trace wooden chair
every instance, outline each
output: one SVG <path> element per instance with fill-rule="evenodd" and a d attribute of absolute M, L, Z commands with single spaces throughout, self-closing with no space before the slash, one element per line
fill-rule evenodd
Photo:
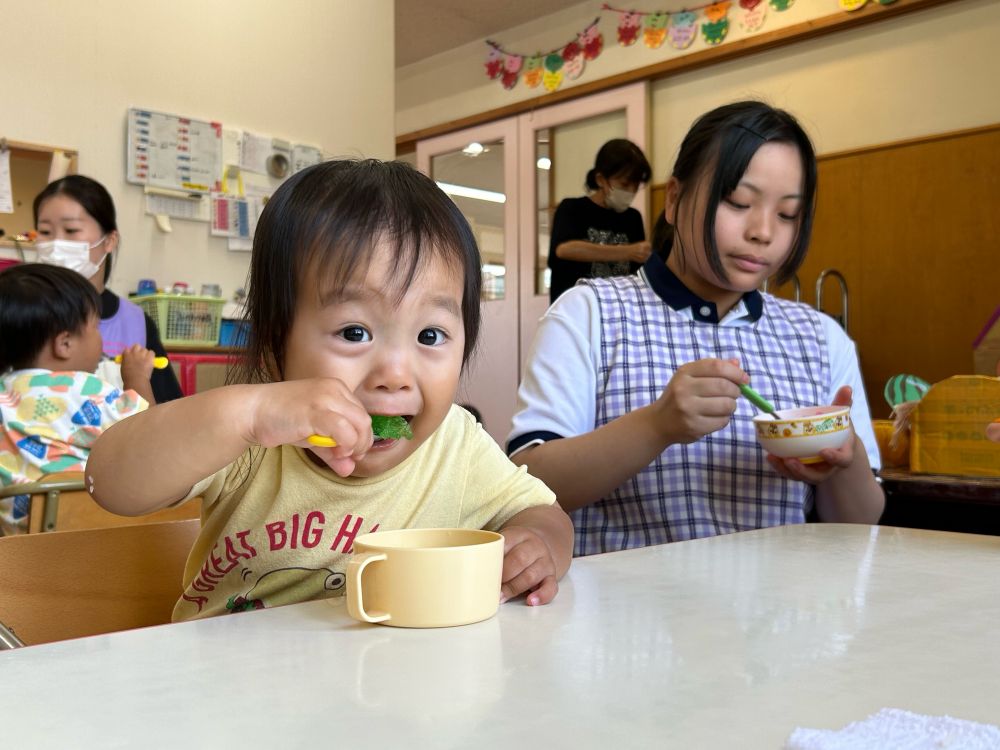
<path fill-rule="evenodd" d="M 109 512 L 97 504 L 85 490 L 82 472 L 68 472 L 49 475 L 36 482 L 9 486 L 0 488 L 0 498 L 24 494 L 31 495 L 29 533 L 100 528 L 200 518 L 201 504 L 200 498 L 195 498 L 175 508 L 169 508 L 142 516 L 122 516 Z"/>
<path fill-rule="evenodd" d="M 5 625 L 26 646 L 167 623 L 182 591 L 182 578 L 185 561 L 200 529 L 198 519 L 47 534 L 30 534 L 0 538 L 0 633 Z"/>

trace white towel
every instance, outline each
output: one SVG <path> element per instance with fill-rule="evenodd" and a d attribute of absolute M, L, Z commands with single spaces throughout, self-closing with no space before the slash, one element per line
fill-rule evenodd
<path fill-rule="evenodd" d="M 1000 727 L 943 716 L 926 716 L 899 709 L 885 708 L 862 721 L 852 723 L 840 730 L 831 730 L 796 728 L 786 743 L 784 750 L 1000 750 Z"/>

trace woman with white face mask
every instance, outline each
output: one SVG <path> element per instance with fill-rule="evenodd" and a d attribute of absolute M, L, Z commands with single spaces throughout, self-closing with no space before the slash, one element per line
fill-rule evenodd
<path fill-rule="evenodd" d="M 100 295 L 101 301 L 100 331 L 104 344 L 104 354 L 113 358 L 134 343 L 154 351 L 156 356 L 166 356 L 156 324 L 135 304 L 116 295 L 106 287 L 111 272 L 112 254 L 117 250 L 120 239 L 114 204 L 107 190 L 97 181 L 81 175 L 70 175 L 49 184 L 34 200 L 34 219 L 38 238 L 35 244 L 38 261 L 71 269 L 89 279 Z M 182 393 L 172 367 L 154 371 L 150 380 L 157 404 L 180 397 Z"/>
<path fill-rule="evenodd" d="M 604 144 L 597 154 L 594 166 L 586 175 L 587 196 L 564 199 L 559 205 L 553 218 L 548 263 L 551 273 L 550 303 L 581 279 L 633 274 L 650 255 L 651 245 L 646 240 L 641 214 L 631 206 L 639 187 L 649 182 L 652 170 L 640 148 L 627 139 L 614 139 Z"/>

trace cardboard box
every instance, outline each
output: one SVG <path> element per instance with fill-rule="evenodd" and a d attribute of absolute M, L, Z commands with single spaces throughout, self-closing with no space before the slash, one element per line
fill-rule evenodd
<path fill-rule="evenodd" d="M 1000 376 L 1000 306 L 995 311 L 973 342 L 973 372 L 977 374 Z"/>
<path fill-rule="evenodd" d="M 1000 416 L 1000 378 L 977 375 L 962 375 L 949 378 L 933 385 L 914 410 L 910 439 L 910 472 L 933 473 L 973 476 L 1000 476 L 1000 443 L 991 442 L 986 436 L 986 427 Z"/>

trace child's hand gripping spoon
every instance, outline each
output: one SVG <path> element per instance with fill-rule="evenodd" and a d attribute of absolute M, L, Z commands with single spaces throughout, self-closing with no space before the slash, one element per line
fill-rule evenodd
<path fill-rule="evenodd" d="M 763 411 L 769 414 L 775 419 L 779 419 L 777 412 L 772 404 L 771 404 L 758 393 L 745 384 L 739 386 L 742 394 L 752 403 Z"/>
<path fill-rule="evenodd" d="M 169 366 L 169 361 L 167 357 L 158 357 L 160 356 L 154 358 L 153 365 L 155 369 L 164 369 Z M 120 364 L 122 361 L 122 355 L 120 354 L 114 357 L 114 361 Z"/>
<path fill-rule="evenodd" d="M 408 422 L 402 417 L 396 416 L 372 415 L 371 418 L 373 434 L 378 438 L 413 439 L 413 434 Z M 334 448 L 337 444 L 330 436 L 316 435 L 311 435 L 307 440 L 312 446 Z"/>

